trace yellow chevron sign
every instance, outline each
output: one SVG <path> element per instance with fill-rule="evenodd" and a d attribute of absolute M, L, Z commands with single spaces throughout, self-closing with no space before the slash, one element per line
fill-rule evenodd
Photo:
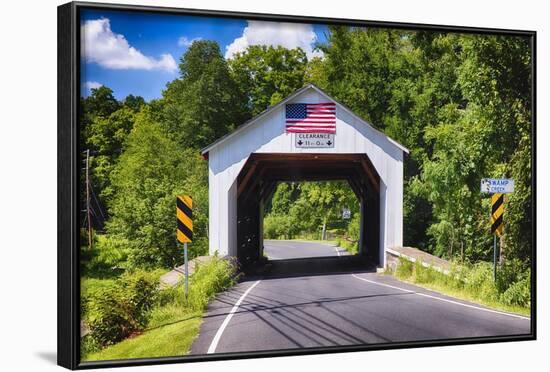
<path fill-rule="evenodd" d="M 187 195 L 182 195 L 177 197 L 176 203 L 177 207 L 176 209 L 177 217 L 177 240 L 182 243 L 187 243 L 192 242 L 193 234 L 192 207 L 192 198 Z"/>
<path fill-rule="evenodd" d="M 491 206 L 492 204 L 491 213 L 491 232 L 499 237 L 501 237 L 503 233 L 503 224 L 504 202 L 504 194 L 500 193 L 494 193 L 491 198 Z"/>

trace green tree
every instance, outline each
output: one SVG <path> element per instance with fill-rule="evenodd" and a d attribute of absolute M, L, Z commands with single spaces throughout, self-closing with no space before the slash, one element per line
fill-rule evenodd
<path fill-rule="evenodd" d="M 135 112 L 139 112 L 141 109 L 146 103 L 142 96 L 135 96 L 131 94 L 126 97 L 122 103 L 124 106 L 129 108 Z"/>
<path fill-rule="evenodd" d="M 92 155 L 90 165 L 94 187 L 99 193 L 104 200 L 108 200 L 112 195 L 113 191 L 110 186 L 110 175 L 113 170 L 118 158 L 122 152 L 125 141 L 133 126 L 135 120 L 136 114 L 133 110 L 124 106 L 106 117 L 100 115 L 94 116 L 88 126 L 87 147 L 92 150 Z"/>
<path fill-rule="evenodd" d="M 305 53 L 301 48 L 289 49 L 279 46 L 254 45 L 249 47 L 244 51 L 238 54 L 228 62 L 234 79 L 241 92 L 246 92 L 250 111 L 252 115 L 256 115 L 264 110 L 269 106 L 277 103 L 298 89 L 303 86 L 305 73 L 308 61 Z"/>
<path fill-rule="evenodd" d="M 120 157 L 111 178 L 114 192 L 109 211 L 112 217 L 107 226 L 108 233 L 126 239 L 129 245 L 129 256 L 130 266 L 148 268 L 161 266 L 169 268 L 183 262 L 182 249 L 176 244 L 175 237 L 176 222 L 175 211 L 176 196 L 180 194 L 190 194 L 194 201 L 194 239 L 190 257 L 207 253 L 207 236 L 206 231 L 208 207 L 207 177 L 206 164 L 196 150 L 183 148 L 172 139 L 166 128 L 153 120 L 149 109 L 144 109 L 137 115 L 134 127 L 128 138 L 124 153 Z"/>
<path fill-rule="evenodd" d="M 100 86 L 100 87 L 91 89 L 91 94 L 81 100 L 82 104 L 83 114 L 84 117 L 88 117 L 88 115 L 97 116 L 107 117 L 112 113 L 120 108 L 120 104 L 113 95 L 113 90 L 105 86 Z"/>
<path fill-rule="evenodd" d="M 80 98 L 80 108 L 79 119 L 81 132 L 80 141 L 81 148 L 86 149 L 88 145 L 87 140 L 89 135 L 88 130 L 89 125 L 95 117 L 99 117 L 106 118 L 121 107 L 120 103 L 115 98 L 111 89 L 105 86 L 99 86 L 101 87 L 91 89 L 91 93 L 89 96 Z"/>
<path fill-rule="evenodd" d="M 169 83 L 163 94 L 162 105 L 162 120 L 178 143 L 187 148 L 201 148 L 221 137 L 245 121 L 248 116 L 246 108 L 246 97 L 242 94 L 231 77 L 227 63 L 221 54 L 218 44 L 214 41 L 200 40 L 193 43 L 182 57 L 179 66 L 180 78 Z"/>
<path fill-rule="evenodd" d="M 284 182 L 279 184 L 267 209 L 266 218 L 266 225 L 273 224 L 273 228 L 270 236 L 284 236 L 290 238 L 302 232 L 313 234 L 321 231 L 321 235 L 325 236 L 329 225 L 342 224 L 341 212 L 343 208 L 350 208 L 353 215 L 359 214 L 359 203 L 354 193 L 345 181 L 328 181 L 324 182 L 312 182 L 290 183 Z M 284 225 L 284 229 L 279 228 Z"/>
<path fill-rule="evenodd" d="M 459 37 L 457 45 L 460 62 L 456 70 L 456 83 L 462 94 L 458 102 L 436 107 L 438 122 L 426 127 L 424 137 L 432 153 L 425 153 L 421 174 L 418 178 L 424 186 L 418 187 L 433 206 L 435 222 L 428 230 L 433 239 L 438 253 L 447 252 L 447 256 L 452 256 L 458 243 L 467 260 L 488 259 L 491 253 L 489 226 L 489 200 L 479 193 L 479 182 L 481 178 L 491 176 L 495 177 L 514 176 L 521 185 L 509 204 L 510 237 L 506 234 L 505 239 L 510 257 L 520 257 L 525 260 L 529 252 L 530 230 L 523 221 L 529 221 L 530 207 L 530 163 L 526 154 L 530 152 L 529 132 L 530 112 L 530 97 L 529 90 L 530 72 L 529 47 L 526 39 L 519 38 L 471 35 Z"/>

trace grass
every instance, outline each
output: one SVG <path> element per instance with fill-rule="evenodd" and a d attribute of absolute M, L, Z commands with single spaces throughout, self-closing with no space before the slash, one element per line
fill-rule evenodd
<path fill-rule="evenodd" d="M 188 353 L 193 341 L 198 334 L 200 326 L 202 322 L 202 312 L 188 313 L 184 318 L 176 319 L 163 325 L 145 331 L 141 334 L 127 339 L 121 342 L 95 353 L 90 354 L 83 357 L 82 361 L 112 360 L 121 359 L 144 358 L 170 356 L 180 356 Z"/>
<path fill-rule="evenodd" d="M 198 334 L 204 312 L 210 300 L 218 293 L 231 287 L 235 282 L 235 267 L 229 261 L 214 257 L 212 260 L 197 267 L 190 279 L 189 295 L 186 299 L 182 283 L 173 288 L 167 288 L 159 291 L 156 305 L 149 315 L 146 329 L 140 333 L 115 344 L 98 350 L 88 346 L 87 335 L 82 341 L 82 361 L 114 360 L 118 359 L 143 358 L 186 355 Z M 84 281 L 87 288 L 98 285 L 97 279 L 89 279 Z"/>
<path fill-rule="evenodd" d="M 520 306 L 515 304 L 503 303 L 502 296 L 499 292 L 492 278 L 490 267 L 484 264 L 473 267 L 453 266 L 449 274 L 442 273 L 430 267 L 424 267 L 420 261 L 413 263 L 401 257 L 394 273 L 386 270 L 386 274 L 391 274 L 406 282 L 450 296 L 475 303 L 495 309 L 507 312 L 530 316 L 530 306 Z"/>

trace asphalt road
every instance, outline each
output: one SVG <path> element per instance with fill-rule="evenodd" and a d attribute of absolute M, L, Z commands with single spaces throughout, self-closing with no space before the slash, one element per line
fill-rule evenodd
<path fill-rule="evenodd" d="M 196 354 L 269 350 L 408 341 L 431 340 L 470 337 L 526 334 L 530 332 L 530 318 L 499 312 L 401 282 L 389 276 L 378 274 L 372 270 L 358 270 L 348 265 L 353 271 L 346 272 L 342 262 L 351 261 L 355 256 L 342 257 L 328 257 L 303 260 L 274 261 L 275 269 L 262 276 L 245 279 L 230 290 L 221 294 L 210 304 L 198 337 L 192 346 L 191 353 Z M 324 267 L 323 273 L 304 273 L 304 267 Z"/>
<path fill-rule="evenodd" d="M 273 240 L 264 240 L 264 252 L 270 260 L 294 259 L 308 257 L 334 257 L 348 255 L 348 252 L 344 249 L 328 243 L 324 243 L 301 241 Z"/>

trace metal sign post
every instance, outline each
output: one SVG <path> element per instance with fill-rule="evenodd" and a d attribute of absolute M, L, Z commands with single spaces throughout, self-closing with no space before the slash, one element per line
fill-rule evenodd
<path fill-rule="evenodd" d="M 177 225 L 177 240 L 184 244 L 184 260 L 185 282 L 185 298 L 188 298 L 188 289 L 189 285 L 188 280 L 189 273 L 188 268 L 188 252 L 187 243 L 192 242 L 193 234 L 192 207 L 192 198 L 187 195 L 182 195 L 177 197 L 176 201 Z"/>
<path fill-rule="evenodd" d="M 188 289 L 189 285 L 188 280 L 188 256 L 187 243 L 184 243 L 184 257 L 185 277 L 185 296 L 187 299 L 188 295 Z"/>
<path fill-rule="evenodd" d="M 494 241 L 493 252 L 494 264 L 493 277 L 496 282 L 497 258 L 497 236 L 500 238 L 503 232 L 503 223 L 504 201 L 504 194 L 500 193 L 493 193 L 491 200 L 491 231 L 494 235 Z"/>
<path fill-rule="evenodd" d="M 493 279 L 496 283 L 497 269 L 497 237 L 498 236 L 494 235 L 493 253 Z"/>

